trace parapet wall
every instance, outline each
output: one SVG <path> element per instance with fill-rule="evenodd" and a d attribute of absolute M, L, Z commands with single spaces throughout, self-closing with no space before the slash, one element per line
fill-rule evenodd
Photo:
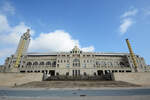
<path fill-rule="evenodd" d="M 150 86 L 150 72 L 138 72 L 136 73 L 114 73 L 114 79 L 117 81 L 123 81 L 135 84 L 145 86 Z"/>
<path fill-rule="evenodd" d="M 14 86 L 15 84 L 18 85 L 30 82 L 35 81 L 42 81 L 43 74 L 41 73 L 0 73 L 0 86 Z"/>

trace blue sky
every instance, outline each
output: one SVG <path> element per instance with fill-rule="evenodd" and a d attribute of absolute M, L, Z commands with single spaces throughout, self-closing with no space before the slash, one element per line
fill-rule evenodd
<path fill-rule="evenodd" d="M 135 53 L 145 58 L 146 63 L 150 65 L 150 57 L 149 53 L 150 49 L 149 43 L 150 43 L 149 39 L 150 35 L 150 0 L 114 0 L 116 1 L 108 0 L 0 0 L 0 40 L 1 38 L 0 47 L 0 64 L 4 64 L 4 59 L 12 54 L 16 51 L 17 46 L 20 36 L 25 32 L 27 28 L 31 29 L 32 38 L 29 49 L 29 52 L 40 52 L 63 51 L 69 51 L 74 45 L 78 45 L 83 51 L 106 52 L 129 52 L 125 40 L 127 38 L 129 38 L 130 42 Z"/>

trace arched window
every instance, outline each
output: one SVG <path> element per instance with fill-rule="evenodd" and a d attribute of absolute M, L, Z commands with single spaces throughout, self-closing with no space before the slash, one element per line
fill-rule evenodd
<path fill-rule="evenodd" d="M 27 62 L 27 66 L 31 66 L 33 64 L 31 62 Z"/>
<path fill-rule="evenodd" d="M 40 62 L 40 65 L 44 65 L 44 62 Z"/>
<path fill-rule="evenodd" d="M 56 67 L 56 61 L 53 61 L 52 66 L 52 67 Z"/>
<path fill-rule="evenodd" d="M 120 65 L 123 66 L 125 64 L 122 62 L 120 62 Z"/>
<path fill-rule="evenodd" d="M 80 60 L 78 59 L 74 59 L 73 62 L 73 66 L 78 67 L 80 66 Z"/>
<path fill-rule="evenodd" d="M 38 65 L 38 62 L 34 62 L 33 65 Z"/>
<path fill-rule="evenodd" d="M 100 64 L 98 63 L 100 62 L 96 61 L 96 65 Z"/>
<path fill-rule="evenodd" d="M 51 65 L 51 62 L 48 61 L 47 63 L 46 61 L 46 65 Z"/>

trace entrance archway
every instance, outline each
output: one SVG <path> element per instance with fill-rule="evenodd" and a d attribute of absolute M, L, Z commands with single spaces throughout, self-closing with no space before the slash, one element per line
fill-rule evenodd
<path fill-rule="evenodd" d="M 55 70 L 49 70 L 49 74 L 52 76 L 55 76 Z"/>
<path fill-rule="evenodd" d="M 103 70 L 97 70 L 97 74 L 98 76 L 102 76 L 103 74 Z"/>

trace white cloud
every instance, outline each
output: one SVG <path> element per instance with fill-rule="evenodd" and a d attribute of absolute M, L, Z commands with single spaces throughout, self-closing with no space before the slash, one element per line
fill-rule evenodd
<path fill-rule="evenodd" d="M 21 35 L 22 35 L 22 33 L 26 32 L 27 29 L 30 28 L 30 27 L 26 25 L 22 22 L 21 22 L 17 25 L 13 27 L 10 26 L 8 22 L 7 17 L 4 15 L 0 14 L 0 19 L 1 17 L 0 22 L 0 26 L 3 26 L 1 27 L 0 28 L 0 37 L 1 43 L 0 41 L 1 46 L 3 44 L 7 45 L 5 44 L 9 44 L 13 45 L 11 44 L 16 45 L 17 44 L 19 40 Z M 33 32 L 35 31 L 31 30 L 32 33 L 35 33 Z"/>
<path fill-rule="evenodd" d="M 133 15 L 134 16 L 138 13 L 138 9 L 134 9 L 136 8 L 132 9 L 134 8 L 130 9 L 130 10 L 125 12 L 121 17 L 120 22 L 121 22 L 119 28 L 119 33 L 121 33 L 121 35 L 125 34 L 128 30 L 133 24 L 133 17 L 134 19 Z"/>
<path fill-rule="evenodd" d="M 5 33 L 9 31 L 7 30 L 11 30 L 10 29 L 6 16 L 5 16 L 1 14 L 0 15 L 0 33 L 6 32 Z"/>
<path fill-rule="evenodd" d="M 3 13 L 4 13 L 7 14 L 5 13 L 10 14 L 15 14 L 15 9 L 10 2 L 6 1 L 5 0 L 3 4 L 0 8 L 0 12 Z"/>
<path fill-rule="evenodd" d="M 50 51 L 48 52 L 53 51 L 58 51 L 56 52 L 63 51 L 69 51 L 76 45 L 84 51 L 94 51 L 94 47 L 93 46 L 81 48 L 81 47 L 78 40 L 73 39 L 70 34 L 62 30 L 56 30 L 56 31 L 48 33 L 41 33 L 38 38 L 37 36 L 36 38 L 31 40 L 31 44 L 29 50 L 32 51 L 48 51 L 46 52 Z"/>
<path fill-rule="evenodd" d="M 10 23 L 9 23 L 6 15 L 11 14 L 15 14 L 15 9 L 10 2 L 3 2 L 5 3 L 1 6 L 0 7 L 0 43 L 0 64 L 3 64 L 6 57 L 14 53 L 17 48 L 18 43 L 21 36 L 29 27 L 29 29 L 31 28 L 24 23 L 25 22 L 20 22 L 20 23 L 14 26 L 11 26 Z M 38 34 L 40 35 L 36 37 L 31 39 L 31 41 L 29 49 L 31 51 L 36 51 L 34 52 L 41 51 L 49 52 L 52 51 L 67 51 L 71 50 L 76 44 L 81 50 L 86 51 L 94 51 L 94 47 L 92 46 L 86 47 L 82 47 L 79 42 L 78 40 L 73 39 L 69 33 L 62 30 L 56 30 L 53 32 L 44 33 Z M 31 30 L 31 35 L 35 34 L 34 33 L 34 30 Z"/>
<path fill-rule="evenodd" d="M 126 12 L 121 16 L 122 18 L 134 16 L 138 13 L 138 9 L 132 9 Z"/>
<path fill-rule="evenodd" d="M 124 19 L 121 24 L 119 29 L 120 29 L 121 34 L 122 34 L 126 33 L 129 28 L 129 26 L 130 28 L 133 23 L 133 21 L 129 18 L 126 19 Z"/>
<path fill-rule="evenodd" d="M 87 52 L 88 51 L 94 51 L 94 47 L 92 46 L 86 47 L 82 47 L 79 42 L 78 40 L 73 39 L 69 33 L 62 30 L 56 30 L 53 32 L 44 33 L 38 34 L 40 35 L 36 37 L 31 39 L 30 48 L 29 46 L 29 51 L 33 51 L 38 52 L 42 51 L 46 52 L 57 51 L 69 51 L 76 45 L 82 50 Z M 0 64 L 2 64 L 4 63 L 4 59 L 8 56 L 14 53 L 17 48 L 18 43 L 21 36 L 29 27 L 30 29 L 30 27 L 26 25 L 22 22 L 21 22 L 17 25 L 12 27 L 11 25 L 10 27 L 8 20 L 7 21 L 7 16 L 0 14 L 0 26 L 6 26 L 4 27 L 0 27 L 0 41 L 1 39 L 0 46 L 0 56 L 2 60 L 3 58 L 3 63 L 0 59 Z M 31 30 L 32 35 L 34 32 L 34 30 Z"/>
<path fill-rule="evenodd" d="M 0 58 L 8 56 L 14 52 L 13 50 L 16 50 L 13 48 L 3 48 L 5 49 L 0 49 Z"/>
<path fill-rule="evenodd" d="M 81 48 L 81 50 L 87 52 L 94 51 L 94 47 L 92 46 L 87 47 Z"/>
<path fill-rule="evenodd" d="M 2 63 L 3 65 L 6 58 L 7 57 L 14 53 L 15 51 L 14 52 L 15 48 L 5 47 L 7 48 L 0 48 L 0 66 Z"/>
<path fill-rule="evenodd" d="M 76 40 L 72 39 L 72 38 L 69 33 L 65 32 L 62 30 L 56 30 L 56 31 L 48 33 L 42 33 L 37 37 L 36 38 L 31 40 L 30 50 L 33 51 L 33 50 L 36 51 L 68 51 L 73 48 L 73 47 L 75 44 L 79 44 L 78 41 L 79 40 Z"/>

